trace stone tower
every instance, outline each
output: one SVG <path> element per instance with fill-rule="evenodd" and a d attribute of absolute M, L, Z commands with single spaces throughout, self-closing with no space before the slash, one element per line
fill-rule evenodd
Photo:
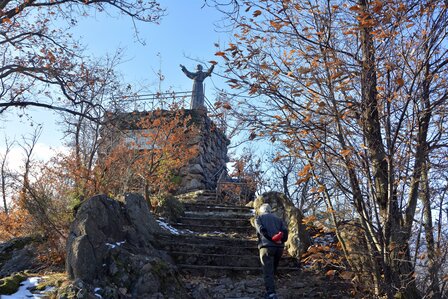
<path fill-rule="evenodd" d="M 227 148 L 230 142 L 221 129 L 210 119 L 205 110 L 199 109 L 182 109 L 181 113 L 190 118 L 191 120 L 189 125 L 195 126 L 198 133 L 195 137 L 187 140 L 188 146 L 195 147 L 198 149 L 197 154 L 186 166 L 179 170 L 178 177 L 179 184 L 177 189 L 177 193 L 182 193 L 199 190 L 214 190 L 217 186 L 217 182 L 222 171 L 226 170 L 226 164 L 229 160 L 227 154 Z M 126 112 L 120 113 L 110 114 L 104 125 L 102 135 L 107 137 L 111 141 L 105 143 L 110 147 L 122 137 L 129 138 L 134 130 L 140 130 L 136 125 L 141 118 L 154 115 L 155 111 L 145 111 L 137 112 L 135 111 L 130 113 Z M 157 110 L 157 117 L 173 117 L 174 112 L 167 110 Z M 143 147 L 142 150 L 151 150 Z"/>
<path fill-rule="evenodd" d="M 226 171 L 226 164 L 229 160 L 227 154 L 227 148 L 230 142 L 222 131 L 207 115 L 204 110 L 185 110 L 185 112 L 191 116 L 193 121 L 199 130 L 197 137 L 189 141 L 191 146 L 197 146 L 199 149 L 198 156 L 191 160 L 188 166 L 181 171 L 182 181 L 180 191 L 185 192 L 202 189 L 211 190 L 216 188 L 218 179 L 222 171 Z"/>

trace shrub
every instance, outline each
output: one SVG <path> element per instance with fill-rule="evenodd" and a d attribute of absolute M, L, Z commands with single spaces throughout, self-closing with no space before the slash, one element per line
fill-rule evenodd
<path fill-rule="evenodd" d="M 161 194 L 151 197 L 151 205 L 155 214 L 166 219 L 170 222 L 176 222 L 184 213 L 184 208 L 182 203 L 175 197 L 171 194 L 164 193 L 166 194 Z"/>

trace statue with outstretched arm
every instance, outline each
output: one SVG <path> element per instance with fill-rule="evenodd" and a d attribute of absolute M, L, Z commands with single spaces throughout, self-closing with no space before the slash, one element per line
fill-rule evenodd
<path fill-rule="evenodd" d="M 198 64 L 196 72 L 191 72 L 187 70 L 185 66 L 181 65 L 180 66 L 185 75 L 189 78 L 193 80 L 193 86 L 191 100 L 191 106 L 190 104 L 191 109 L 206 109 L 204 102 L 204 93 L 203 82 L 206 78 L 210 76 L 214 68 L 214 64 L 204 73 L 202 65 Z"/>

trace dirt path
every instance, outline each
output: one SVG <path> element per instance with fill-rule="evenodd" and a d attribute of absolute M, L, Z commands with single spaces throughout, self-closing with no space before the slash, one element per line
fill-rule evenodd
<path fill-rule="evenodd" d="M 237 277 L 214 278 L 191 276 L 184 276 L 183 279 L 187 287 L 192 298 L 199 299 L 213 298 L 220 299 L 228 298 L 239 299 L 259 299 L 264 298 L 264 283 L 261 275 L 251 275 L 243 278 Z M 350 285 L 342 282 L 328 280 L 327 278 L 311 273 L 305 271 L 298 275 L 285 275 L 276 279 L 277 292 L 279 299 L 318 298 L 354 298 L 350 293 Z"/>

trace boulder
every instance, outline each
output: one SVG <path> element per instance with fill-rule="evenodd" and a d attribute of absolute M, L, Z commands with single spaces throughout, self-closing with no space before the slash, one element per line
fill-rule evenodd
<path fill-rule="evenodd" d="M 170 223 L 177 223 L 182 216 L 184 216 L 184 209 L 183 205 L 179 199 L 170 194 L 160 194 L 155 196 L 151 197 L 151 204 L 153 207 L 155 214 L 162 218 L 166 219 Z"/>
<path fill-rule="evenodd" d="M 38 237 L 32 237 L 20 237 L 14 238 L 6 242 L 0 244 L 0 278 L 11 275 L 11 274 L 26 270 L 32 271 L 42 266 L 41 262 L 37 258 L 37 250 L 36 248 L 39 243 L 42 242 L 42 238 Z"/>
<path fill-rule="evenodd" d="M 311 239 L 309 234 L 307 231 L 305 226 L 302 222 L 303 214 L 283 193 L 277 192 L 267 192 L 256 198 L 253 204 L 255 210 L 255 214 L 258 215 L 259 208 L 264 203 L 270 204 L 274 213 L 285 221 L 289 231 L 288 241 L 285 244 L 285 248 L 291 256 L 300 258 L 302 253 L 304 253 L 311 244 Z"/>
<path fill-rule="evenodd" d="M 27 277 L 21 273 L 16 273 L 12 275 L 11 276 L 0 279 L 0 298 L 4 295 L 10 295 L 16 293 L 20 286 L 23 281 L 27 279 Z"/>
<path fill-rule="evenodd" d="M 177 276 L 177 270 L 166 253 L 155 249 L 153 245 L 156 241 L 154 235 L 161 232 L 161 229 L 150 212 L 148 205 L 142 196 L 134 194 L 127 194 L 122 202 L 110 198 L 104 195 L 97 195 L 86 201 L 79 209 L 71 226 L 67 242 L 67 251 L 66 268 L 69 278 L 82 285 L 87 297 L 92 295 L 94 291 L 104 298 L 150 298 L 155 294 L 159 293 L 168 298 L 186 298 L 186 291 Z"/>

